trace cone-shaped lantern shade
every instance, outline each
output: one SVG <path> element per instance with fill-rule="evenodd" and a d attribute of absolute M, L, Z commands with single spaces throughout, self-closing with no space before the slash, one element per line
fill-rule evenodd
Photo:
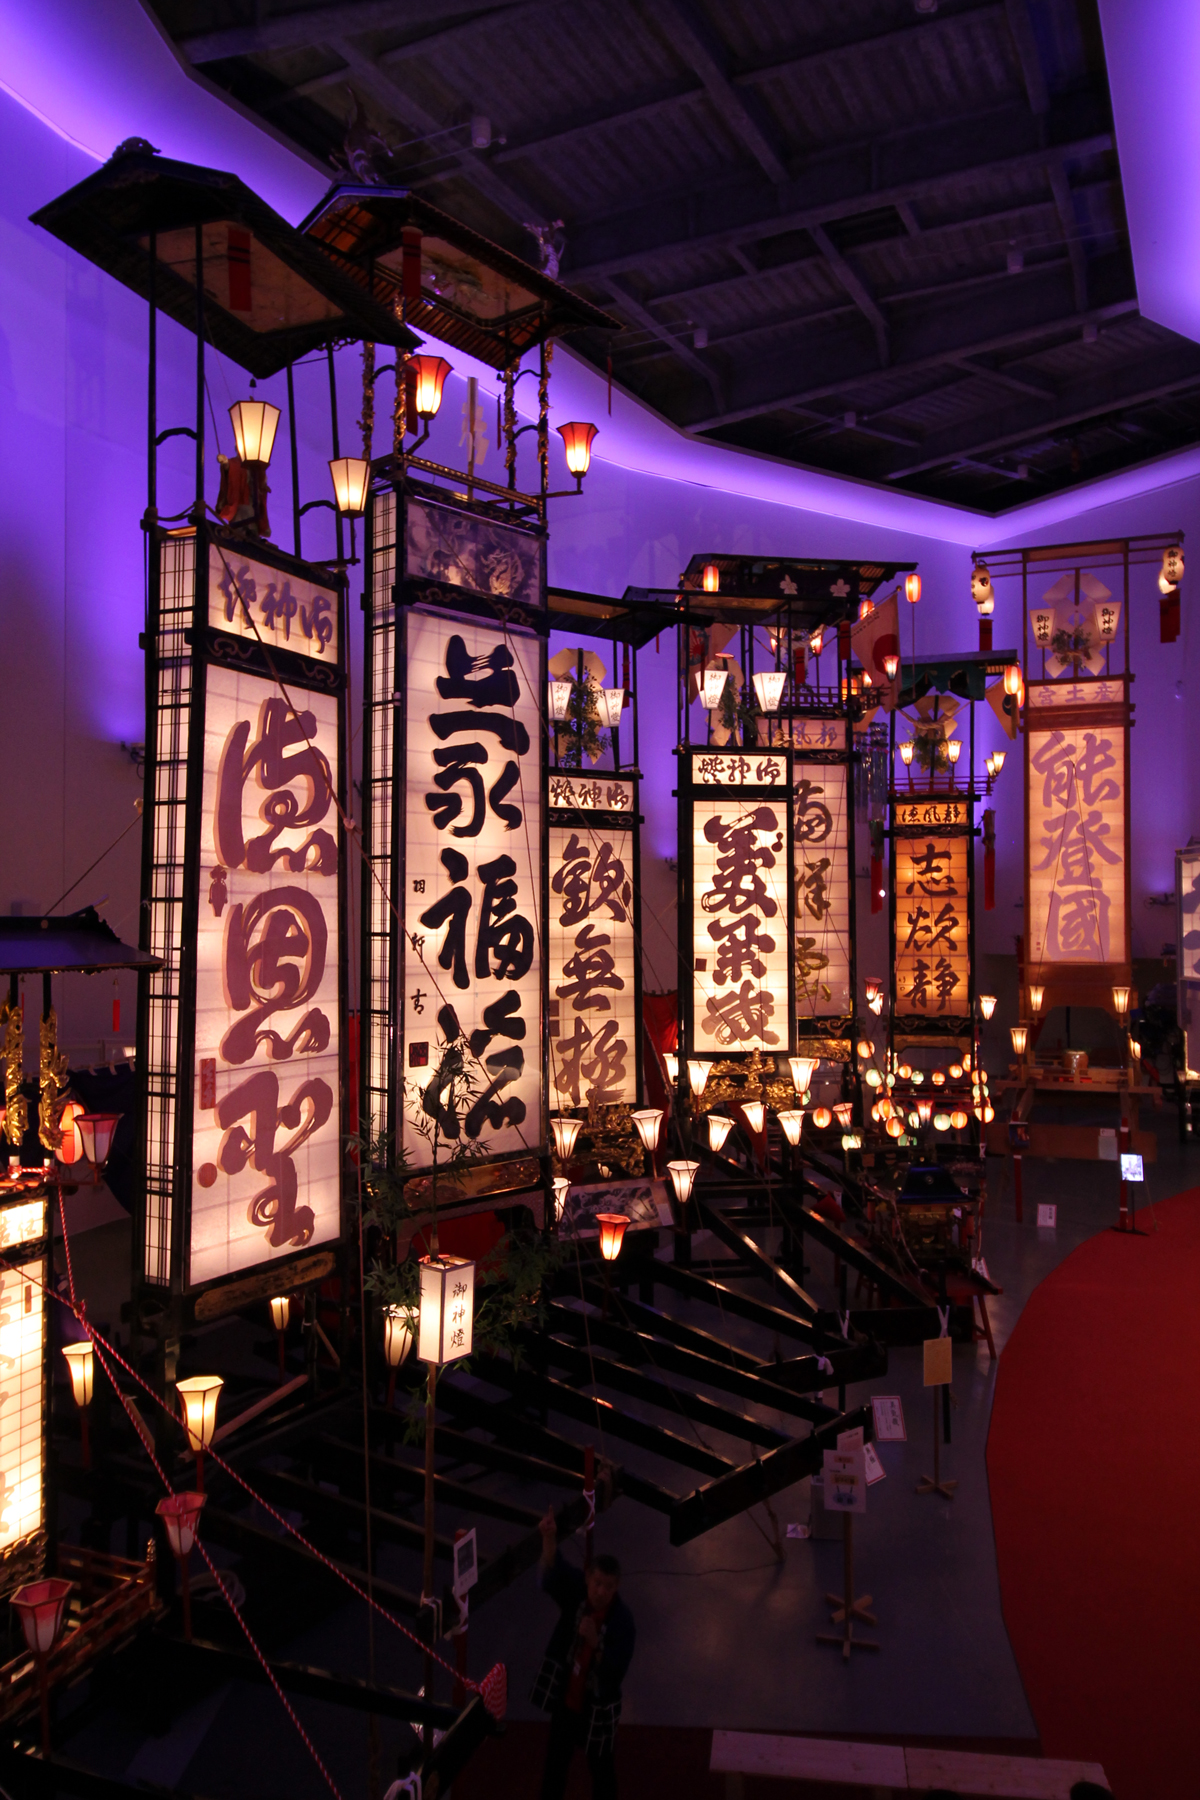
<path fill-rule="evenodd" d="M 756 1134 L 760 1134 L 764 1131 L 766 1109 L 764 1103 L 760 1100 L 751 1100 L 741 1104 L 740 1110 L 742 1111 L 749 1129 Z"/>
<path fill-rule="evenodd" d="M 569 679 L 555 679 L 548 682 L 549 710 L 551 719 L 560 723 L 568 718 L 573 682 Z"/>
<path fill-rule="evenodd" d="M 582 1126 L 582 1121 L 568 1116 L 559 1116 L 551 1119 L 550 1123 L 554 1138 L 556 1152 L 560 1160 L 564 1162 L 571 1156 Z"/>
<path fill-rule="evenodd" d="M 712 1068 L 711 1062 L 699 1060 L 689 1060 L 687 1066 L 689 1083 L 692 1094 L 698 1098 L 702 1095 Z"/>
<path fill-rule="evenodd" d="M 98 1168 L 102 1168 L 108 1159 L 116 1129 L 120 1122 L 121 1114 L 84 1113 L 76 1116 L 75 1125 L 79 1132 L 86 1159 Z"/>
<path fill-rule="evenodd" d="M 63 1579 L 52 1578 L 24 1585 L 12 1595 L 11 1604 L 18 1613 L 28 1648 L 37 1656 L 46 1656 L 57 1640 L 60 1633 L 65 1605 L 74 1583 Z"/>
<path fill-rule="evenodd" d="M 181 1561 L 189 1557 L 196 1541 L 199 1517 L 207 1497 L 204 1493 L 194 1492 L 178 1492 L 159 1500 L 155 1512 L 163 1521 L 172 1554 Z"/>
<path fill-rule="evenodd" d="M 599 1238 L 602 1257 L 609 1262 L 616 1260 L 620 1252 L 626 1229 L 630 1221 L 628 1215 L 612 1213 L 598 1213 L 596 1218 L 600 1236 Z"/>
<path fill-rule="evenodd" d="M 710 1150 L 717 1152 L 721 1151 L 733 1126 L 733 1122 L 730 1118 L 710 1112 L 707 1116 L 707 1124 Z"/>
<path fill-rule="evenodd" d="M 979 999 L 980 1012 L 985 1021 L 989 1021 L 994 1014 L 997 1002 L 997 997 L 989 994 L 980 994 Z"/>
<path fill-rule="evenodd" d="M 183 1409 L 185 1427 L 192 1452 L 202 1452 L 210 1447 L 215 1431 L 218 1402 L 224 1379 L 217 1376 L 197 1376 L 175 1383 Z"/>
<path fill-rule="evenodd" d="M 799 1056 L 792 1056 L 789 1060 L 793 1083 L 796 1093 L 801 1094 L 807 1091 L 811 1083 L 812 1077 L 818 1065 L 819 1059 Z"/>
<path fill-rule="evenodd" d="M 805 1111 L 801 1109 L 786 1109 L 777 1114 L 779 1123 L 789 1144 L 794 1147 L 799 1144 Z"/>
<path fill-rule="evenodd" d="M 1112 990 L 1114 1005 L 1119 1017 L 1123 1018 L 1128 1014 L 1130 998 L 1130 989 L 1125 986 L 1118 986 L 1114 985 Z"/>
<path fill-rule="evenodd" d="M 619 725 L 624 707 L 625 691 L 624 687 L 600 689 L 598 703 L 598 710 L 603 724 L 609 728 L 614 728 Z"/>
<path fill-rule="evenodd" d="M 644 1147 L 648 1152 L 653 1153 L 658 1147 L 664 1114 L 661 1109 L 647 1108 L 632 1112 L 630 1116 Z"/>
<path fill-rule="evenodd" d="M 586 422 L 573 421 L 556 428 L 564 443 L 568 470 L 573 476 L 581 478 L 587 474 L 590 464 L 592 442 L 599 431 L 596 426 Z"/>
<path fill-rule="evenodd" d="M 722 664 L 704 670 L 702 690 L 702 703 L 706 710 L 713 711 L 719 706 L 728 678 L 729 672 L 726 665 Z"/>
<path fill-rule="evenodd" d="M 774 713 L 778 709 L 786 679 L 786 673 L 781 671 L 764 671 L 753 675 L 753 683 L 760 706 L 764 713 Z"/>
<path fill-rule="evenodd" d="M 1011 1036 L 1013 1048 L 1018 1057 L 1024 1057 L 1026 1051 L 1028 1039 L 1028 1028 L 1022 1025 L 1011 1028 Z"/>
<path fill-rule="evenodd" d="M 289 1321 L 291 1305 L 291 1299 L 290 1295 L 271 1297 L 269 1301 L 273 1325 L 276 1331 L 281 1333 L 286 1330 Z"/>
<path fill-rule="evenodd" d="M 441 406 L 443 385 L 447 375 L 451 372 L 451 365 L 443 357 L 421 354 L 409 358 L 406 367 L 413 382 L 414 409 L 421 418 L 428 420 L 435 416 Z"/>
<path fill-rule="evenodd" d="M 93 1345 L 89 1339 L 63 1346 L 63 1353 L 68 1365 L 74 1402 L 81 1409 L 89 1405 L 93 1391 L 94 1365 Z"/>
<path fill-rule="evenodd" d="M 279 408 L 264 400 L 252 399 L 234 403 L 228 408 L 238 457 L 244 463 L 269 464 L 280 415 Z"/>
<path fill-rule="evenodd" d="M 566 1177 L 554 1177 L 552 1181 L 553 1195 L 554 1215 L 556 1222 L 562 1219 L 567 1195 L 570 1187 L 570 1180 Z"/>
<path fill-rule="evenodd" d="M 690 1199 L 696 1175 L 700 1166 L 699 1162 L 686 1159 L 680 1159 L 667 1163 L 667 1172 L 672 1184 L 677 1201 L 683 1206 Z"/>
<path fill-rule="evenodd" d="M 412 1346 L 412 1330 L 407 1310 L 401 1305 L 389 1305 L 384 1313 L 384 1344 L 386 1361 L 390 1368 L 398 1368 L 405 1360 Z"/>
<path fill-rule="evenodd" d="M 676 1053 L 664 1052 L 664 1062 L 669 1080 L 673 1085 L 678 1082 L 679 1068 L 679 1058 Z"/>
<path fill-rule="evenodd" d="M 370 480 L 370 463 L 364 459 L 344 457 L 330 460 L 329 465 L 337 511 L 344 516 L 355 517 L 365 514 Z"/>

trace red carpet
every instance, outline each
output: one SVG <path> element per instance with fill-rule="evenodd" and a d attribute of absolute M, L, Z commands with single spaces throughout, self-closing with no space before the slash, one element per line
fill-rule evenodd
<path fill-rule="evenodd" d="M 1200 1791 L 1200 1735 L 1196 1734 L 1200 1584 L 1200 1434 L 1190 1408 L 1200 1372 L 1200 1192 L 1197 1188 L 1157 1206 L 1157 1233 L 1148 1208 L 1137 1217 L 1152 1235 L 1130 1239 L 1105 1231 L 1076 1250 L 1032 1295 L 1000 1360 L 987 1459 L 1005 1620 L 1046 1756 L 1095 1759 L 1104 1765 L 1116 1800 L 1195 1800 Z"/>

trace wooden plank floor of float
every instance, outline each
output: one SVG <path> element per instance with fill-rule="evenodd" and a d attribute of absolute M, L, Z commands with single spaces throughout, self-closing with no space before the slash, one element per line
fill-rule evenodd
<path fill-rule="evenodd" d="M 944 1788 L 965 1796 L 985 1796 L 992 1800 L 1068 1800 L 1073 1784 L 1086 1780 L 1106 1788 L 1104 1769 L 1093 1763 L 839 1741 L 827 1739 L 714 1730 L 709 1769 L 726 1775 L 727 1800 L 740 1800 L 746 1776 L 845 1784 L 871 1790 L 879 1796 Z"/>

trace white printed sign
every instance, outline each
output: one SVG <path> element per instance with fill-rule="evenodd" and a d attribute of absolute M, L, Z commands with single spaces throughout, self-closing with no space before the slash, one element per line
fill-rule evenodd
<path fill-rule="evenodd" d="M 861 1514 L 866 1512 L 866 1474 L 864 1448 L 860 1445 L 852 1448 L 825 1451 L 823 1458 L 824 1484 L 824 1507 L 827 1512 L 856 1513 Z"/>
<path fill-rule="evenodd" d="M 1055 1230 L 1057 1222 L 1057 1206 L 1053 1204 L 1039 1204 L 1037 1212 L 1037 1226 L 1041 1228 Z"/>
<path fill-rule="evenodd" d="M 1145 1179 L 1142 1154 L 1132 1153 L 1122 1153 L 1120 1157 L 1120 1172 L 1122 1181 L 1142 1183 Z"/>
<path fill-rule="evenodd" d="M 874 1435 L 878 1442 L 908 1441 L 902 1403 L 900 1396 L 873 1396 L 871 1402 L 874 1420 Z"/>
<path fill-rule="evenodd" d="M 865 1444 L 864 1449 L 864 1460 L 866 1485 L 870 1486 L 886 1478 L 886 1473 L 873 1444 Z"/>

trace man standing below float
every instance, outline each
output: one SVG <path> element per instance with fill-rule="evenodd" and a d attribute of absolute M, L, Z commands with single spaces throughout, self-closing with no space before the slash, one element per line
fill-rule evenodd
<path fill-rule="evenodd" d="M 616 1800 L 615 1736 L 621 1709 L 621 1685 L 635 1649 L 635 1627 L 631 1613 L 618 1594 L 621 1567 L 614 1557 L 601 1554 L 584 1572 L 567 1564 L 557 1546 L 557 1527 L 552 1507 L 539 1522 L 542 1536 L 541 1585 L 561 1609 L 531 1699 L 550 1714 L 550 1730 L 540 1800 L 562 1800 L 575 1750 L 584 1749 L 592 1781 L 594 1800 Z"/>

